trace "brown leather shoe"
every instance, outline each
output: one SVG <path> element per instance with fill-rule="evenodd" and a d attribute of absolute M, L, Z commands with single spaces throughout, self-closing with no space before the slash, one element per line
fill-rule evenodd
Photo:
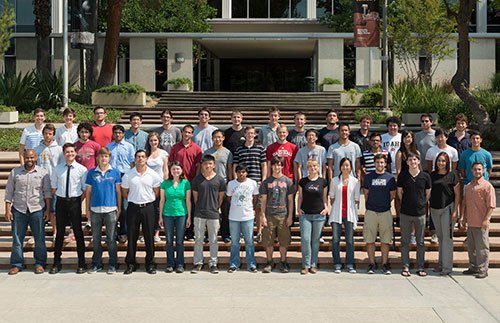
<path fill-rule="evenodd" d="M 37 266 L 35 269 L 35 274 L 43 274 L 44 272 L 44 268 L 41 266 Z"/>
<path fill-rule="evenodd" d="M 9 270 L 8 275 L 14 275 L 18 274 L 21 270 L 21 269 L 17 267 L 13 267 Z"/>
<path fill-rule="evenodd" d="M 310 269 L 309 267 L 309 272 L 312 274 L 316 274 L 318 270 L 317 267 L 311 267 Z"/>
<path fill-rule="evenodd" d="M 300 272 L 301 275 L 306 275 L 308 273 L 308 269 L 306 268 L 302 268 Z"/>

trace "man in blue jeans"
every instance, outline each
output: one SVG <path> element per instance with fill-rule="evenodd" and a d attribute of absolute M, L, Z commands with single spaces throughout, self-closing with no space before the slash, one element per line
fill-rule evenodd
<path fill-rule="evenodd" d="M 5 218 L 12 223 L 12 227 L 13 241 L 10 262 L 12 267 L 9 271 L 9 275 L 14 275 L 23 269 L 24 263 L 23 252 L 22 247 L 28 225 L 29 224 L 35 239 L 35 247 L 34 251 L 35 265 L 35 274 L 42 274 L 46 265 L 47 255 L 45 240 L 44 221 L 49 219 L 50 215 L 51 195 L 50 179 L 46 170 L 35 164 L 37 157 L 34 149 L 26 149 L 23 153 L 24 165 L 14 168 L 10 173 L 5 191 Z M 30 191 L 30 195 L 25 193 Z"/>
<path fill-rule="evenodd" d="M 86 193 L 86 215 L 92 226 L 92 241 L 93 249 L 92 266 L 88 272 L 90 274 L 98 272 L 103 269 L 102 260 L 102 249 L 101 240 L 103 223 L 106 227 L 106 241 L 109 257 L 109 265 L 107 273 L 112 274 L 116 273 L 117 257 L 116 230 L 116 222 L 120 215 L 121 205 L 121 176 L 119 171 L 108 164 L 112 153 L 108 148 L 104 147 L 99 150 L 97 158 L 98 166 L 92 169 L 87 173 L 86 182 L 87 186 Z"/>

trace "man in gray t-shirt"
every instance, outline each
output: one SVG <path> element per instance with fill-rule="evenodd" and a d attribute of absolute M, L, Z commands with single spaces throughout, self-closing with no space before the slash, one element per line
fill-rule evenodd
<path fill-rule="evenodd" d="M 179 142 L 181 139 L 181 133 L 180 129 L 176 127 L 171 124 L 173 116 L 169 110 L 164 110 L 161 115 L 163 125 L 161 127 L 153 129 L 152 132 L 158 133 L 160 137 L 160 147 L 169 153 L 172 146 Z"/>
<path fill-rule="evenodd" d="M 317 160 L 320 167 L 319 170 L 321 177 L 325 178 L 326 164 L 326 149 L 322 146 L 316 143 L 318 139 L 318 131 L 311 129 L 306 131 L 306 135 L 307 145 L 299 149 L 299 150 L 294 160 L 294 165 L 296 169 L 297 182 L 302 178 L 308 176 L 307 163 L 308 160 Z"/>
<path fill-rule="evenodd" d="M 427 165 L 425 161 L 425 157 L 428 150 L 432 147 L 436 145 L 435 134 L 435 130 L 432 129 L 433 121 L 433 117 L 429 114 L 422 114 L 420 119 L 421 119 L 421 130 L 415 134 L 415 142 L 420 155 L 422 170 L 430 172 L 433 170 L 427 169 Z"/>

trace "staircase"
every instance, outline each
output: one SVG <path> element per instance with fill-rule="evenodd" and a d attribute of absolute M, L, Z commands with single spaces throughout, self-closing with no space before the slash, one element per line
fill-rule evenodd
<path fill-rule="evenodd" d="M 344 122 L 355 123 L 354 116 L 355 107 L 340 108 L 340 93 L 336 92 L 329 93 L 322 92 L 287 93 L 257 92 L 253 93 L 245 92 L 158 92 L 157 94 L 160 99 L 159 104 L 154 108 L 141 109 L 144 118 L 142 122 L 146 125 L 160 124 L 160 114 L 162 110 L 167 109 L 172 110 L 175 124 L 192 124 L 197 122 L 197 111 L 204 106 L 212 110 L 211 124 L 228 124 L 232 110 L 239 110 L 244 114 L 244 124 L 263 125 L 268 121 L 268 109 L 276 105 L 281 111 L 281 121 L 291 125 L 293 121 L 294 114 L 298 111 L 306 112 L 309 124 L 325 124 L 325 113 L 332 108 L 337 110 L 340 119 Z M 127 124 L 131 113 L 137 110 L 124 108 L 125 112 L 120 122 Z"/>

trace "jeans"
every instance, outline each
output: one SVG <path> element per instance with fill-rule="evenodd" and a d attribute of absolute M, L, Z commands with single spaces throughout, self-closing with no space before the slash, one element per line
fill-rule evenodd
<path fill-rule="evenodd" d="M 45 268 L 47 259 L 47 252 L 45 242 L 45 229 L 44 231 L 45 223 L 43 217 L 43 212 L 42 210 L 31 213 L 28 210 L 27 213 L 22 213 L 14 208 L 12 207 L 13 220 L 11 224 L 12 228 L 13 241 L 12 245 L 10 261 L 11 266 L 15 267 L 22 268 L 24 264 L 23 247 L 23 241 L 25 237 L 28 223 L 35 239 L 34 257 L 35 261 L 35 268 L 40 266 Z"/>
<path fill-rule="evenodd" d="M 203 264 L 203 245 L 205 229 L 206 228 L 208 232 L 210 255 L 209 266 L 213 266 L 217 265 L 218 244 L 217 239 L 217 233 L 219 229 L 219 219 L 210 219 L 195 217 L 194 222 L 195 243 L 194 250 L 193 265 L 198 265 Z"/>
<path fill-rule="evenodd" d="M 435 225 L 436 233 L 438 237 L 439 241 L 439 266 L 442 270 L 444 272 L 448 273 L 452 272 L 453 266 L 453 234 L 454 224 L 451 217 L 452 211 L 455 203 L 451 203 L 450 205 L 442 209 L 437 209 L 431 208 L 431 218 Z"/>
<path fill-rule="evenodd" d="M 354 227 L 352 222 L 350 222 L 346 219 L 342 219 L 342 223 L 339 223 L 332 222 L 332 227 L 333 231 L 332 235 L 333 241 L 332 252 L 334 263 L 334 265 L 341 265 L 340 256 L 340 241 L 342 230 L 342 225 L 343 223 L 345 231 L 346 247 L 346 265 L 354 265 Z"/>
<path fill-rule="evenodd" d="M 117 212 L 115 211 L 104 213 L 98 213 L 91 211 L 90 213 L 91 217 L 92 237 L 93 254 L 92 259 L 92 263 L 94 267 L 102 267 L 102 246 L 101 242 L 102 238 L 102 227 L 105 223 L 106 231 L 106 241 L 109 257 L 109 266 L 117 267 L 117 251 L 116 234 Z"/>
<path fill-rule="evenodd" d="M 239 221 L 229 220 L 229 226 L 231 238 L 230 263 L 230 267 L 234 267 L 239 268 L 241 264 L 240 257 L 240 233 L 244 235 L 246 258 L 247 265 L 247 269 L 256 268 L 256 263 L 254 255 L 254 250 L 255 250 L 253 238 L 254 224 L 254 219 L 244 221 Z"/>
<path fill-rule="evenodd" d="M 415 228 L 415 233 L 417 245 L 417 269 L 424 269 L 425 250 L 424 239 L 425 230 L 426 218 L 425 214 L 418 216 L 409 216 L 402 213 L 400 215 L 401 241 L 401 256 L 402 266 L 408 268 L 410 264 L 409 251 L 409 246 L 412 224 Z"/>
<path fill-rule="evenodd" d="M 187 220 L 186 216 L 163 216 L 163 221 L 165 229 L 166 241 L 167 267 L 174 267 L 184 266 L 184 236 L 186 221 Z M 177 254 L 174 262 L 174 230 L 175 232 L 175 247 Z"/>
<path fill-rule="evenodd" d="M 318 263 L 318 255 L 319 251 L 321 234 L 324 223 L 325 216 L 320 214 L 304 214 L 299 217 L 301 240 L 302 262 L 302 267 L 305 268 L 317 267 Z"/>

